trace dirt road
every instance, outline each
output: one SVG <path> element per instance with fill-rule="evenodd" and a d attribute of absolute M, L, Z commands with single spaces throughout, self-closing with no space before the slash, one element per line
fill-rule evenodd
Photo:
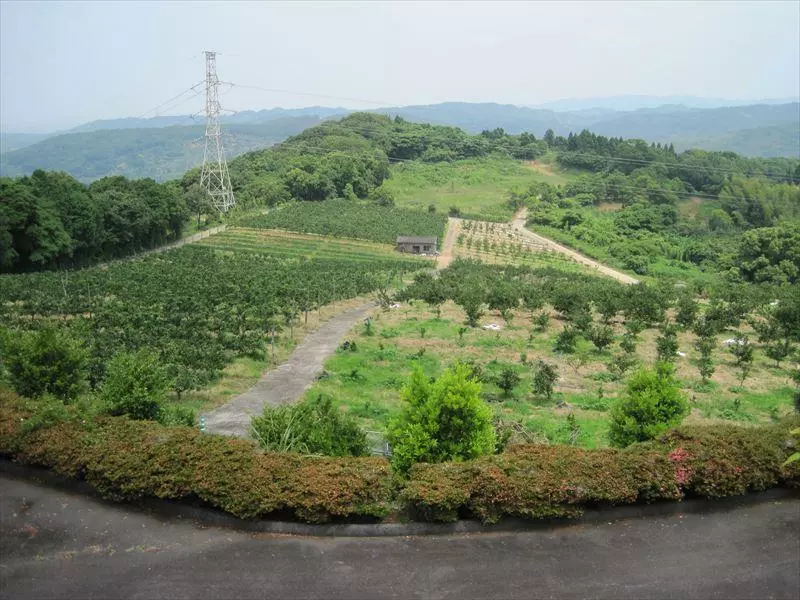
<path fill-rule="evenodd" d="M 436 264 L 438 270 L 443 270 L 452 262 L 455 244 L 461 224 L 461 220 L 457 218 L 449 217 L 446 234 L 442 246 L 442 250 Z"/>
<path fill-rule="evenodd" d="M 347 310 L 334 317 L 306 336 L 285 362 L 278 367 L 265 373 L 257 384 L 249 390 L 207 414 L 205 419 L 208 432 L 241 437 L 249 437 L 251 417 L 261 413 L 266 405 L 278 405 L 296 401 L 313 384 L 318 374 L 322 372 L 324 361 L 337 349 L 346 333 L 357 323 L 364 319 L 375 306 L 371 301 L 355 308 Z"/>
<path fill-rule="evenodd" d="M 604 265 L 577 252 L 529 230 L 525 227 L 527 212 L 527 208 L 522 208 L 515 216 L 512 222 L 513 227 L 531 240 L 545 247 L 562 254 L 579 263 L 594 269 L 599 273 L 613 278 L 622 283 L 627 284 L 636 284 L 640 281 L 622 272 L 621 272 Z"/>

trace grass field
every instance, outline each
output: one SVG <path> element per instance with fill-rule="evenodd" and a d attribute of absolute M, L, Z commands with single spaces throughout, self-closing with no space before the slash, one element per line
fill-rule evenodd
<path fill-rule="evenodd" d="M 370 336 L 360 326 L 348 339 L 356 342 L 356 351 L 339 351 L 327 361 L 324 376 L 306 393 L 312 395 L 323 393 L 331 395 L 341 407 L 357 417 L 364 428 L 373 431 L 383 431 L 387 416 L 399 408 L 401 390 L 414 368 L 419 367 L 429 376 L 436 376 L 447 366 L 458 360 L 473 361 L 483 366 L 486 377 L 483 394 L 501 419 L 520 422 L 533 440 L 554 443 L 568 443 L 570 433 L 566 416 L 572 412 L 580 429 L 576 442 L 583 447 L 603 447 L 607 445 L 608 411 L 623 387 L 623 383 L 612 380 L 606 366 L 612 351 L 597 352 L 587 341 L 580 341 L 575 355 L 558 355 L 553 350 L 553 341 L 564 325 L 553 315 L 545 333 L 532 330 L 529 313 L 518 310 L 509 326 L 497 314 L 486 314 L 481 324 L 497 323 L 501 328 L 499 332 L 479 328 L 462 330 L 464 315 L 451 301 L 444 305 L 441 318 L 436 319 L 421 301 L 376 315 Z M 718 369 L 707 386 L 701 386 L 695 362 L 697 355 L 691 334 L 681 333 L 679 337 L 680 348 L 687 356 L 676 360 L 677 375 L 693 410 L 686 422 L 709 422 L 730 421 L 744 424 L 770 421 L 792 411 L 789 370 L 773 368 L 759 351 L 753 373 L 740 391 L 732 358 L 720 342 L 714 354 Z M 531 394 L 532 368 L 540 358 L 556 365 L 560 376 L 553 400 L 548 402 Z M 493 380 L 503 368 L 511 366 L 522 379 L 509 397 L 504 397 Z M 642 364 L 654 362 L 656 330 L 642 332 L 637 354 Z M 621 324 L 615 323 L 614 328 L 618 338 L 622 331 Z"/>
<path fill-rule="evenodd" d="M 392 176 L 385 184 L 395 195 L 397 206 L 426 211 L 430 205 L 435 206 L 438 213 L 447 213 L 452 206 L 457 207 L 465 217 L 501 222 L 509 220 L 513 215 L 513 210 L 508 206 L 509 192 L 514 189 L 523 189 L 537 180 L 559 185 L 565 182 L 573 175 L 545 165 L 537 165 L 511 159 L 487 158 L 457 161 L 452 163 L 436 163 L 408 162 L 392 166 Z"/>

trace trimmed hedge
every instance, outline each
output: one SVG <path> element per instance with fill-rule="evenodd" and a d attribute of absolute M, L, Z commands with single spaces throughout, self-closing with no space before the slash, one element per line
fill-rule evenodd
<path fill-rule="evenodd" d="M 132 421 L 124 417 L 76 418 L 31 429 L 31 414 L 16 396 L 0 391 L 0 454 L 28 464 L 44 466 L 66 477 L 84 479 L 106 497 L 123 500 L 151 497 L 175 500 L 198 500 L 244 519 L 279 514 L 310 522 L 324 522 L 334 518 L 382 518 L 391 511 L 409 507 L 417 519 L 451 521 L 463 516 L 474 516 L 489 524 L 507 515 L 530 518 L 578 516 L 585 507 L 680 499 L 685 496 L 724 497 L 781 485 L 800 486 L 800 461 L 784 468 L 783 463 L 795 446 L 788 431 L 799 425 L 797 417 L 774 425 L 755 428 L 731 426 L 685 427 L 669 432 L 656 441 L 636 444 L 623 450 L 587 450 L 566 446 L 512 445 L 505 453 L 465 462 L 414 465 L 405 481 L 394 479 L 388 462 L 381 458 L 326 458 L 262 452 L 251 442 L 209 434 L 187 427 L 167 427 L 148 421 Z"/>
<path fill-rule="evenodd" d="M 22 426 L 28 414 L 5 403 L 0 408 L 0 454 L 11 455 L 19 462 L 47 467 L 64 476 L 85 480 L 104 496 L 116 500 L 133 500 L 144 497 L 184 500 L 198 499 L 241 518 L 265 516 L 279 511 L 289 512 L 299 519 L 310 522 L 324 522 L 336 517 L 383 517 L 388 511 L 392 488 L 390 467 L 385 460 L 376 458 L 330 458 L 308 457 L 295 454 L 264 454 L 252 442 L 205 434 L 190 427 L 166 427 L 149 421 L 133 421 L 123 417 L 104 417 L 88 423 L 75 420 L 25 433 Z"/>

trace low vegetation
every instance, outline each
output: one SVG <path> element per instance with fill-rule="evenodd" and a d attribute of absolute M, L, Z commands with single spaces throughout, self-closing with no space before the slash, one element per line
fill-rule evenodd
<path fill-rule="evenodd" d="M 312 523 L 343 518 L 382 519 L 400 510 L 418 519 L 444 521 L 472 515 L 490 524 L 507 515 L 528 518 L 576 516 L 587 506 L 681 499 L 686 495 L 717 498 L 780 485 L 800 485 L 797 463 L 785 465 L 792 422 L 748 429 L 726 426 L 678 429 L 648 444 L 638 444 L 624 450 L 585 450 L 562 446 L 520 445 L 506 452 L 469 461 L 414 465 L 405 479 L 394 483 L 389 463 L 384 458 L 344 458 L 304 456 L 293 453 L 262 453 L 251 442 L 202 433 L 195 428 L 162 425 L 119 417 L 88 417 L 70 409 L 61 420 L 28 424 L 32 416 L 29 405 L 5 392 L 0 399 L 0 454 L 23 463 L 49 468 L 62 476 L 84 480 L 106 497 L 121 501 L 154 498 L 189 501 L 197 499 L 240 518 L 288 516 Z"/>
<path fill-rule="evenodd" d="M 394 245 L 398 235 L 435 236 L 442 240 L 447 220 L 446 216 L 346 200 L 329 200 L 325 202 L 305 202 L 289 204 L 263 214 L 247 214 L 233 219 L 237 225 L 254 228 L 279 229 L 332 236 L 343 238 L 367 240 Z"/>

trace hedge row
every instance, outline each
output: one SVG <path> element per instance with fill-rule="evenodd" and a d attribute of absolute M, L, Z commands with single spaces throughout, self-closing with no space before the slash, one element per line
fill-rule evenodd
<path fill-rule="evenodd" d="M 510 447 L 505 453 L 468 462 L 414 465 L 406 482 L 394 480 L 388 462 L 380 458 L 327 458 L 282 454 L 264 454 L 248 441 L 210 435 L 188 427 L 171 427 L 123 418 L 73 419 L 29 431 L 25 424 L 31 415 L 15 397 L 0 392 L 0 454 L 26 464 L 44 466 L 64 476 L 85 480 L 106 497 L 123 500 L 151 497 L 175 500 L 200 500 L 243 519 L 279 513 L 310 522 L 324 522 L 334 518 L 382 518 L 392 511 L 409 507 L 416 519 L 450 521 L 463 516 L 475 516 L 488 523 L 507 515 L 528 518 L 578 516 L 585 507 L 680 499 L 685 496 L 724 497 L 781 485 L 797 487 L 800 482 L 800 462 L 784 468 L 783 464 L 794 444 L 788 430 L 798 426 L 797 419 L 759 428 L 728 426 L 686 427 L 672 431 L 659 440 L 621 450 L 587 450 L 564 446 L 519 445 Z"/>
<path fill-rule="evenodd" d="M 348 459 L 309 457 L 292 454 L 263 454 L 252 442 L 201 433 L 190 427 L 165 427 L 153 422 L 128 420 L 122 417 L 103 417 L 90 422 L 69 421 L 25 433 L 23 425 L 27 414 L 6 403 L 0 407 L 0 453 L 23 463 L 46 467 L 64 476 L 85 480 L 104 496 L 116 500 L 133 500 L 144 497 L 178 500 L 200 500 L 240 518 L 252 518 L 282 511 L 307 522 L 323 522 L 335 517 L 382 517 L 388 512 L 391 495 L 391 470 L 386 460 L 375 458 Z"/>
<path fill-rule="evenodd" d="M 777 486 L 798 487 L 800 483 L 800 462 L 785 468 L 784 462 L 794 444 L 789 431 L 799 423 L 796 418 L 775 425 L 753 428 L 724 425 L 684 427 L 669 432 L 657 441 L 634 445 L 622 450 L 587 450 L 565 446 L 520 445 L 510 447 L 505 453 L 463 463 L 423 464 L 413 466 L 401 495 L 423 518 L 448 521 L 470 513 L 486 522 L 493 522 L 504 516 L 531 518 L 577 516 L 586 507 L 681 499 L 685 496 L 715 498 L 738 495 Z"/>

